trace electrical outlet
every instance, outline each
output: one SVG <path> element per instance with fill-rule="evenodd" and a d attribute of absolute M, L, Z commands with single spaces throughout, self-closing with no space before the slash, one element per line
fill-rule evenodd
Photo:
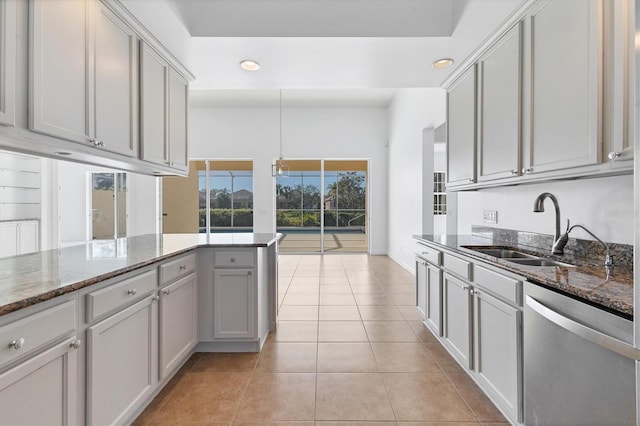
<path fill-rule="evenodd" d="M 483 215 L 483 222 L 489 224 L 497 224 L 498 222 L 498 212 L 493 210 L 484 210 Z"/>

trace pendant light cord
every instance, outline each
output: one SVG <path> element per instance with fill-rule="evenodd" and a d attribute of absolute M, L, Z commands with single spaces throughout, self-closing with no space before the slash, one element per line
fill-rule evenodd
<path fill-rule="evenodd" d="M 282 162 L 283 147 L 282 134 L 282 89 L 280 89 L 279 94 L 279 133 L 280 139 L 280 162 Z"/>

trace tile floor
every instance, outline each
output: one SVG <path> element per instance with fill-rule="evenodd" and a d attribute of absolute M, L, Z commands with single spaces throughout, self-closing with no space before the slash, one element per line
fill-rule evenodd
<path fill-rule="evenodd" d="M 134 423 L 140 425 L 214 424 L 229 425 L 284 423 L 318 425 L 351 424 L 402 425 L 407 424 L 452 425 L 505 424 L 506 420 L 421 323 L 415 310 L 413 276 L 387 257 L 360 255 L 281 255 L 279 263 L 279 298 L 280 304 L 278 331 L 270 335 L 261 353 L 196 353 L 192 357 Z"/>

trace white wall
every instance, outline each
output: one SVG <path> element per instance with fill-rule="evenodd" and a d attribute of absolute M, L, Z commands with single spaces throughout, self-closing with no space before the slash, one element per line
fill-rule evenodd
<path fill-rule="evenodd" d="M 414 260 L 414 241 L 410 236 L 414 234 L 427 234 L 432 232 L 432 210 L 423 206 L 432 204 L 432 196 L 429 201 L 423 198 L 426 191 L 423 183 L 431 171 L 429 186 L 432 190 L 433 146 L 423 146 L 423 130 L 440 125 L 445 119 L 445 92 L 441 89 L 404 89 L 399 91 L 388 110 L 389 130 L 389 209 L 388 230 L 389 234 L 388 255 L 409 270 L 413 270 Z"/>
<path fill-rule="evenodd" d="M 64 246 L 87 241 L 87 224 L 92 219 L 88 211 L 87 188 L 87 172 L 110 172 L 114 170 L 71 162 L 57 161 L 58 194 L 58 217 L 57 230 L 60 246 Z M 150 233 L 155 233 L 155 228 L 157 221 L 156 201 L 158 194 L 156 188 L 156 177 L 127 173 L 128 199 L 128 223 L 127 236 L 132 236 Z"/>
<path fill-rule="evenodd" d="M 370 229 L 370 250 L 372 254 L 385 254 L 387 250 L 387 150 L 385 146 L 387 135 L 387 108 L 284 108 L 282 112 L 283 158 L 288 159 L 369 159 Z M 208 159 L 250 159 L 254 161 L 254 232 L 273 232 L 275 227 L 274 208 L 274 183 L 271 174 L 271 164 L 279 155 L 279 108 L 191 108 L 189 124 L 190 139 L 189 158 Z"/>
<path fill-rule="evenodd" d="M 502 228 L 535 232 L 553 235 L 555 224 L 554 208 L 550 200 L 545 200 L 545 213 L 532 213 L 535 198 L 542 192 L 550 192 L 555 195 L 559 203 L 562 221 L 561 227 L 564 229 L 566 219 L 570 219 L 572 224 L 582 224 L 604 241 L 628 244 L 633 244 L 633 223 L 634 217 L 633 194 L 633 175 L 542 183 L 481 190 L 474 192 L 458 192 L 458 230 L 460 234 L 470 234 L 472 225 L 496 226 Z M 484 225 L 482 219 L 483 210 L 498 210 L 498 225 Z M 579 229 L 575 229 L 570 235 L 576 238 L 593 239 Z"/>

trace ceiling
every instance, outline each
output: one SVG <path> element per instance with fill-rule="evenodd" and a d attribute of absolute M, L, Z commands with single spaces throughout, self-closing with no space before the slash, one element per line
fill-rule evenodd
<path fill-rule="evenodd" d="M 285 89 L 287 103 L 294 97 L 301 106 L 327 105 L 378 106 L 389 102 L 399 88 L 436 87 L 525 0 L 121 0 L 197 77 L 191 84 L 192 106 L 253 106 L 271 104 L 278 99 L 280 89 Z M 258 72 L 246 72 L 239 67 L 239 62 L 247 58 L 256 60 L 262 65 Z M 443 57 L 454 58 L 454 66 L 447 69 L 433 69 L 432 62 Z"/>

